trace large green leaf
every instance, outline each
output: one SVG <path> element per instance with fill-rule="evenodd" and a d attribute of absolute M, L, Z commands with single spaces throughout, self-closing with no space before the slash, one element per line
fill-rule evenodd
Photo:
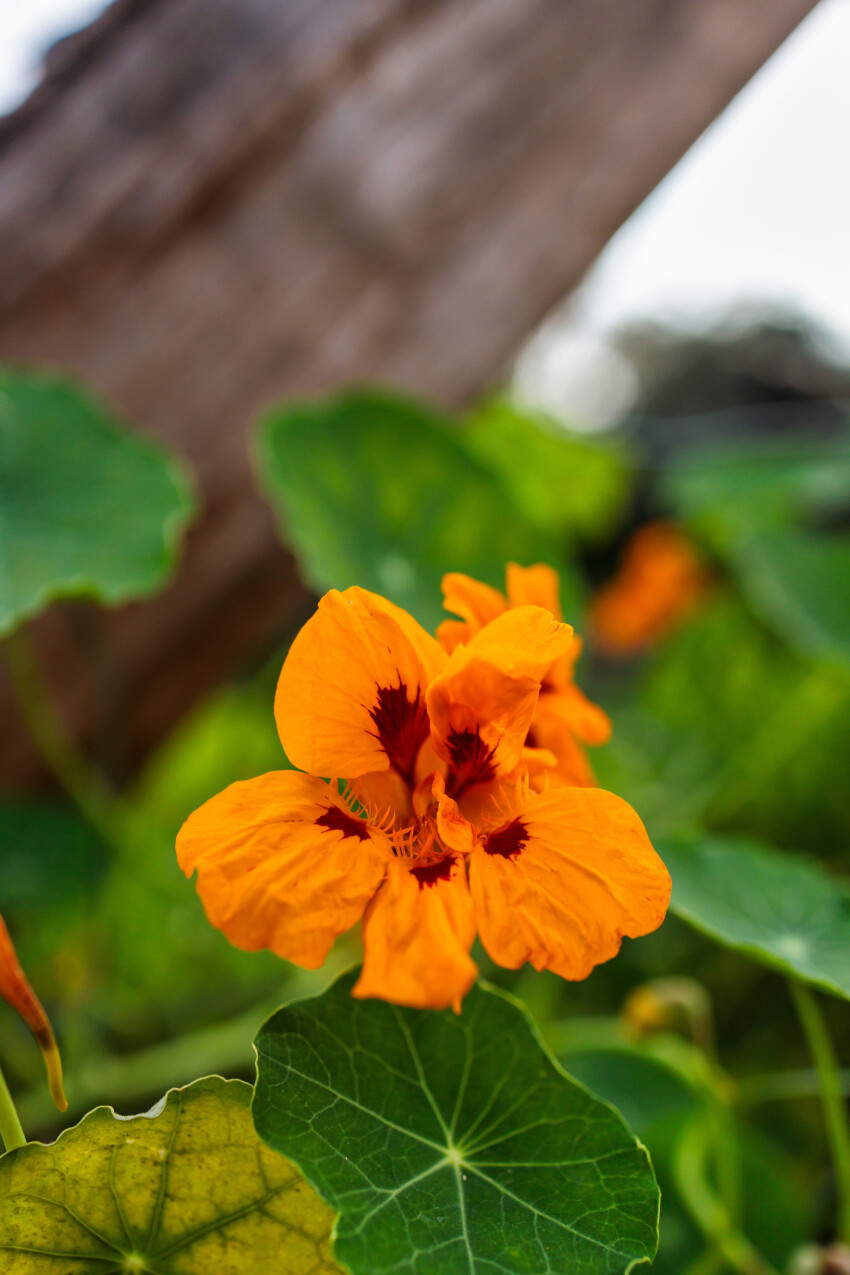
<path fill-rule="evenodd" d="M 604 445 L 572 435 L 558 422 L 520 408 L 505 399 L 486 401 L 464 424 L 461 435 L 466 448 L 497 474 L 516 505 L 530 521 L 547 532 L 595 537 L 609 530 L 618 518 L 628 492 L 628 475 L 623 457 L 610 445 Z"/>
<path fill-rule="evenodd" d="M 850 663 L 850 536 L 817 534 L 790 529 L 774 529 L 744 537 L 733 550 L 748 597 L 755 610 L 779 627 L 789 644 L 806 654 Z"/>
<path fill-rule="evenodd" d="M 766 964 L 850 1000 L 850 891 L 815 864 L 784 853 L 733 838 L 702 836 L 664 842 L 658 847 L 673 879 L 671 910 L 713 938 Z"/>
<path fill-rule="evenodd" d="M 846 431 L 834 439 L 753 440 L 720 449 L 699 449 L 672 468 L 665 478 L 666 492 L 676 506 L 729 562 L 751 607 L 791 645 L 803 654 L 850 662 L 850 536 L 817 529 L 817 523 L 847 513 L 850 498 L 850 435 Z"/>
<path fill-rule="evenodd" d="M 332 399 L 275 409 L 261 424 L 256 446 L 261 479 L 280 517 L 284 536 L 297 552 L 306 581 L 319 591 L 358 584 L 389 596 L 430 627 L 442 620 L 440 581 L 446 571 L 462 571 L 501 587 L 506 561 L 515 560 L 525 565 L 542 560 L 560 566 L 555 542 L 518 512 L 499 479 L 464 448 L 460 430 L 429 409 L 385 393 L 351 392 Z"/>
<path fill-rule="evenodd" d="M 468 994 L 461 1013 L 404 1010 L 378 1001 L 355 1001 L 350 994 L 355 975 L 348 973 L 319 998 L 282 1008 L 257 1035 L 258 1073 L 253 1113 L 258 1132 L 270 1145 L 293 1159 L 322 1196 L 338 1210 L 335 1253 L 357 1275 L 414 1275 L 543 1275 L 556 1271 L 579 1275 L 614 1275 L 653 1258 L 657 1240 L 658 1193 L 648 1158 L 617 1113 L 564 1074 L 541 1044 L 521 1006 L 505 995 L 478 986 Z"/>
<path fill-rule="evenodd" d="M 0 1248 L 4 1275 L 105 1275 L 135 1272 L 139 1275 L 340 1275 L 329 1249 L 333 1215 L 292 1165 L 266 1149 L 256 1137 L 249 1114 L 250 1086 L 212 1076 L 169 1094 L 149 1115 L 122 1119 L 107 1108 L 97 1108 L 50 1146 L 31 1144 L 0 1158 Z"/>
<path fill-rule="evenodd" d="M 7 632 L 58 596 L 85 595 L 111 605 L 150 593 L 165 581 L 173 562 L 176 545 L 194 506 L 189 484 L 183 471 L 158 445 L 121 427 L 103 407 L 77 386 L 52 376 L 17 373 L 0 369 L 0 634 Z"/>

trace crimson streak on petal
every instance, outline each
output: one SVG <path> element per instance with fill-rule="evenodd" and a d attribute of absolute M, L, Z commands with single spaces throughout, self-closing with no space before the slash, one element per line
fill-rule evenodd
<path fill-rule="evenodd" d="M 376 705 L 369 711 L 376 728 L 376 737 L 387 756 L 391 765 L 412 789 L 415 785 L 415 765 L 418 752 L 430 733 L 430 724 L 424 701 L 417 687 L 413 699 L 409 699 L 407 686 L 400 680 L 398 686 L 378 687 Z"/>
<path fill-rule="evenodd" d="M 483 848 L 488 854 L 514 860 L 518 857 L 528 839 L 527 829 L 520 819 L 514 819 L 512 822 L 490 833 L 483 842 Z"/>
<path fill-rule="evenodd" d="M 365 821 L 341 809 L 335 805 L 331 805 L 324 814 L 315 821 L 318 826 L 332 830 L 342 832 L 344 837 L 356 837 L 362 840 L 367 840 L 368 834 Z"/>
<path fill-rule="evenodd" d="M 493 750 L 481 739 L 479 731 L 464 730 L 452 731 L 448 737 L 447 744 L 451 760 L 446 785 L 447 794 L 456 799 L 470 786 L 493 778 L 495 771 L 493 764 Z"/>
<path fill-rule="evenodd" d="M 416 866 L 411 869 L 411 874 L 419 881 L 420 890 L 426 887 L 433 887 L 439 880 L 450 880 L 452 866 L 454 862 L 453 856 L 449 855 L 436 862 L 424 865 Z"/>

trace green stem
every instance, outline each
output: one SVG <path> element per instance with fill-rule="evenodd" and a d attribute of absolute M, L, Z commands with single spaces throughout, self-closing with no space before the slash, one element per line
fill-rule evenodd
<path fill-rule="evenodd" d="M 820 1096 L 820 1086 L 818 1074 L 811 1069 L 799 1069 L 744 1078 L 738 1082 L 736 1096 L 738 1103 L 744 1107 L 777 1101 L 790 1101 Z M 845 1098 L 850 1097 L 850 1070 L 845 1069 L 838 1072 L 841 1091 Z"/>
<path fill-rule="evenodd" d="M 819 1078 L 821 1098 L 828 1141 L 830 1146 L 836 1180 L 838 1203 L 837 1231 L 839 1239 L 845 1244 L 850 1243 L 850 1127 L 842 1090 L 842 1078 L 832 1042 L 820 1008 L 812 992 L 800 980 L 788 979 L 791 993 Z"/>
<path fill-rule="evenodd" d="M 26 1145 L 26 1139 L 14 1103 L 3 1074 L 0 1068 L 0 1135 L 7 1151 L 11 1151 Z"/>
<path fill-rule="evenodd" d="M 114 806 L 100 774 L 81 751 L 77 749 L 54 705 L 26 631 L 20 628 L 5 639 L 4 645 L 7 667 L 27 728 L 45 760 L 68 795 L 87 821 L 107 844 L 115 844 L 117 835 L 114 814 Z"/>
<path fill-rule="evenodd" d="M 710 1130 L 706 1128 L 705 1120 L 695 1119 L 680 1137 L 673 1159 L 673 1172 L 680 1199 L 714 1251 L 722 1255 L 724 1262 L 740 1275 L 778 1275 L 774 1268 L 766 1261 L 734 1223 L 727 1209 L 710 1184 L 706 1170 L 710 1141 Z"/>

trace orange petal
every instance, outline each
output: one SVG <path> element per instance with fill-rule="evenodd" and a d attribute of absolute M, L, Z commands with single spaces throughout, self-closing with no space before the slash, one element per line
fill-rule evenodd
<path fill-rule="evenodd" d="M 584 748 L 577 738 L 572 727 L 573 717 L 570 704 L 566 695 L 560 692 L 550 693 L 542 692 L 533 718 L 529 740 L 536 748 L 549 750 L 555 757 L 554 771 L 550 777 L 553 782 L 590 787 L 596 786 L 593 771 Z"/>
<path fill-rule="evenodd" d="M 471 625 L 464 621 L 448 619 L 438 625 L 436 632 L 437 640 L 447 653 L 451 653 L 458 645 L 467 643 L 473 635 L 474 630 Z"/>
<path fill-rule="evenodd" d="M 447 573 L 442 580 L 443 604 L 446 610 L 460 617 L 470 625 L 472 635 L 501 614 L 506 608 L 505 596 L 497 590 L 462 573 Z"/>
<path fill-rule="evenodd" d="M 606 743 L 611 738 L 612 727 L 610 718 L 600 707 L 592 702 L 576 684 L 572 683 L 561 691 L 542 695 L 540 699 L 545 699 L 548 711 L 558 712 L 575 735 L 586 744 L 596 746 Z"/>
<path fill-rule="evenodd" d="M 518 764 L 535 708 L 542 678 L 553 662 L 568 649 L 572 641 L 572 628 L 555 622 L 547 611 L 536 607 L 523 607 L 508 611 L 484 627 L 466 646 L 456 648 L 443 671 L 428 687 L 426 701 L 431 723 L 431 737 L 436 752 L 449 766 L 446 788 L 451 797 L 457 797 L 468 787 L 512 770 Z"/>
<path fill-rule="evenodd" d="M 459 809 L 456 801 L 446 795 L 444 777 L 437 772 L 432 779 L 432 792 L 437 804 L 436 820 L 438 836 L 445 847 L 461 854 L 470 854 L 476 839 L 476 829 L 464 816 Z"/>
<path fill-rule="evenodd" d="M 544 564 L 539 564 L 526 568 L 510 562 L 506 571 L 507 593 L 510 606 L 515 607 L 527 605 L 539 606 L 551 612 L 555 619 L 560 621 L 563 617 L 560 602 L 560 583 L 557 571 Z"/>
<path fill-rule="evenodd" d="M 375 997 L 410 1007 L 441 1009 L 451 1005 L 459 1012 L 460 1002 L 477 977 L 477 968 L 468 953 L 475 935 L 475 918 L 462 858 L 449 855 L 434 863 L 420 867 L 400 858 L 391 863 L 387 878 L 367 910 L 363 923 L 364 959 L 361 975 L 352 992 L 359 998 Z"/>
<path fill-rule="evenodd" d="M 600 789 L 560 788 L 531 796 L 515 818 L 483 838 L 470 857 L 470 882 L 482 942 L 493 961 L 512 969 L 529 960 L 537 969 L 547 968 L 568 979 L 584 979 L 596 965 L 616 955 L 623 936 L 637 937 L 660 926 L 669 902 L 670 878 L 635 812 L 621 799 Z"/>
<path fill-rule="evenodd" d="M 410 821 L 413 815 L 412 793 L 408 785 L 394 769 L 369 773 L 351 781 L 349 787 L 354 798 L 363 808 L 369 821 L 383 827 L 389 815 L 397 824 L 404 824 Z"/>
<path fill-rule="evenodd" d="M 312 774 L 350 779 L 393 766 L 411 786 L 417 751 L 429 734 L 424 702 L 424 688 L 447 659 L 440 645 L 405 612 L 377 595 L 357 587 L 341 593 L 333 589 L 321 599 L 317 611 L 298 633 L 284 662 L 275 698 L 275 715 L 283 748 L 293 765 Z"/>
<path fill-rule="evenodd" d="M 68 1105 L 64 1092 L 61 1059 L 52 1028 L 44 1010 L 28 982 L 19 963 L 6 925 L 0 915 L 0 995 L 18 1012 L 33 1034 L 42 1052 L 46 1067 L 51 1095 L 60 1111 L 65 1111 Z"/>
<path fill-rule="evenodd" d="M 337 936 L 356 924 L 379 885 L 391 854 L 386 838 L 348 810 L 333 787 L 316 778 L 291 771 L 270 773 L 246 782 L 235 783 L 201 807 L 185 823 L 177 837 L 177 860 L 187 876 L 197 869 L 197 887 L 209 920 L 236 946 L 249 950 L 267 949 L 306 968 L 321 966 Z"/>

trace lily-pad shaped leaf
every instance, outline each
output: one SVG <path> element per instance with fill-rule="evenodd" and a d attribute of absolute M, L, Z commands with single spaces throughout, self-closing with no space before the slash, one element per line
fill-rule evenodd
<path fill-rule="evenodd" d="M 320 592 L 357 584 L 391 597 L 431 629 L 444 617 L 440 589 L 442 574 L 459 570 L 503 588 L 505 563 L 511 559 L 525 565 L 544 560 L 564 571 L 558 542 L 521 514 L 497 475 L 464 448 L 462 429 L 426 406 L 386 393 L 354 391 L 336 397 L 275 409 L 261 423 L 255 449 L 260 478 L 278 514 L 285 539 L 295 550 L 306 582 Z M 569 578 L 563 582 L 567 606 L 576 592 Z"/>
<path fill-rule="evenodd" d="M 257 1037 L 258 1076 L 253 1109 L 257 1130 L 268 1144 L 294 1160 L 310 1183 L 340 1214 L 336 1225 L 335 1256 L 356 1275 L 541 1275 L 564 1271 L 574 1275 L 617 1275 L 653 1258 L 657 1242 L 658 1192 L 648 1157 L 615 1111 L 567 1076 L 542 1045 L 522 1007 L 504 994 L 478 986 L 464 1000 L 462 1013 L 409 1010 L 350 997 L 355 975 L 349 972 L 320 997 L 283 1007 L 264 1026 Z"/>
<path fill-rule="evenodd" d="M 817 865 L 787 853 L 732 838 L 701 836 L 695 838 L 664 841 L 658 848 L 673 878 L 671 910 L 712 938 L 767 965 L 850 1000 L 850 892 Z"/>
<path fill-rule="evenodd" d="M 845 527 L 850 501 L 850 430 L 844 430 L 834 438 L 746 440 L 722 449 L 696 449 L 668 471 L 664 481 L 665 493 L 676 508 L 730 565 L 751 608 L 801 655 L 850 662 L 850 591 L 847 586 L 850 563 L 850 537 L 843 531 L 825 529 L 835 523 Z"/>
<path fill-rule="evenodd" d="M 462 426 L 461 438 L 468 451 L 496 473 L 518 509 L 535 525 L 561 536 L 579 535 L 593 540 L 608 532 L 616 523 L 627 498 L 629 483 L 626 458 L 612 445 L 572 434 L 559 422 L 537 412 L 520 408 L 507 399 L 493 399 L 479 406 Z"/>
<path fill-rule="evenodd" d="M 785 529 L 776 529 L 746 536 L 733 550 L 733 557 L 740 569 L 741 581 L 753 610 L 780 629 L 786 640 L 803 654 L 846 663 L 850 662 L 850 536 L 821 534 Z"/>
<path fill-rule="evenodd" d="M 291 1163 L 269 1151 L 256 1137 L 249 1113 L 251 1088 L 243 1082 L 210 1077 L 169 1093 L 148 1115 L 122 1119 L 107 1108 L 98 1108 L 48 1146 L 32 1144 L 0 1157 L 0 1264 L 5 1275 L 208 1275 L 341 1275 L 329 1249 L 333 1216 Z"/>
<path fill-rule="evenodd" d="M 149 594 L 166 581 L 174 560 L 177 543 L 194 505 L 186 473 L 161 447 L 120 425 L 105 408 L 74 384 L 55 377 L 0 369 L 0 634 L 4 634 L 59 596 L 88 596 L 110 605 Z"/>

